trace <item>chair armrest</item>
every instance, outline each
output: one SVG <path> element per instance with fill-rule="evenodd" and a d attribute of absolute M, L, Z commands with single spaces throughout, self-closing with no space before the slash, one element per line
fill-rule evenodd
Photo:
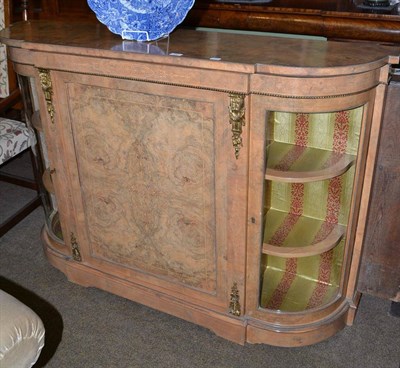
<path fill-rule="evenodd" d="M 41 319 L 28 307 L 12 296 L 0 290 L 0 367 L 16 367 L 20 368 L 31 367 L 37 360 L 44 345 L 44 340 L 45 330 Z"/>
<path fill-rule="evenodd" d="M 7 110 L 11 108 L 21 101 L 21 94 L 19 89 L 15 89 L 15 90 L 11 92 L 9 96 L 0 100 L 0 117 Z"/>

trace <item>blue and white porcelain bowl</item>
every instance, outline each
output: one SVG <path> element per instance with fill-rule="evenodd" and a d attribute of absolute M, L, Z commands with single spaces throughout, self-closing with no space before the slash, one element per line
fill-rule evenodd
<path fill-rule="evenodd" d="M 195 0 L 88 0 L 88 5 L 95 13 L 99 21 L 106 25 L 110 31 L 116 34 L 121 35 L 123 39 L 129 40 L 146 41 L 152 41 L 167 36 L 182 22 L 193 5 Z"/>

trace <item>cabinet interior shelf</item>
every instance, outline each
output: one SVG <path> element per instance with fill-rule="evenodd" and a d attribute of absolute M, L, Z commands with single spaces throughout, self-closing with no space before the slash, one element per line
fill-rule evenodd
<path fill-rule="evenodd" d="M 304 275 L 293 275 L 289 274 L 283 270 L 279 270 L 272 267 L 267 267 L 263 275 L 265 286 L 262 291 L 260 307 L 266 309 L 283 312 L 303 312 L 308 309 L 314 308 L 318 308 L 332 301 L 337 297 L 338 291 L 338 284 L 333 280 L 327 282 L 323 282 Z M 293 279 L 293 283 L 280 283 L 279 281 L 286 277 Z M 271 283 L 270 280 L 278 280 L 278 283 Z"/>
<path fill-rule="evenodd" d="M 262 253 L 269 255 L 287 258 L 295 258 L 312 256 L 321 254 L 334 248 L 342 239 L 346 231 L 346 227 L 339 224 L 335 224 L 305 216 L 301 216 L 270 209 L 267 214 L 264 239 L 262 249 Z"/>
<path fill-rule="evenodd" d="M 292 183 L 301 182 L 303 183 L 329 179 L 343 174 L 355 163 L 356 155 L 337 153 L 327 150 L 317 148 L 307 147 L 274 141 L 267 147 L 267 166 L 265 175 L 265 179 Z"/>

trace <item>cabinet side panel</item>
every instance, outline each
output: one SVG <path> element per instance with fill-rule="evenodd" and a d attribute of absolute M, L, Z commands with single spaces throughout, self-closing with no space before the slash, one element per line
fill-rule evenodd
<path fill-rule="evenodd" d="M 81 84 L 69 83 L 68 90 L 71 119 L 88 236 L 90 243 L 90 257 L 150 273 L 209 292 L 214 294 L 216 287 L 215 219 L 214 135 L 213 104 L 190 99 L 167 96 L 160 90 L 159 94 L 119 90 Z"/>
<path fill-rule="evenodd" d="M 380 297 L 400 301 L 400 262 L 398 257 L 400 250 L 400 236 L 398 215 L 400 211 L 400 152 L 398 144 L 398 133 L 400 126 L 399 116 L 400 112 L 400 81 L 396 81 L 389 84 L 387 95 L 379 147 L 372 190 L 370 207 L 364 242 L 364 247 L 357 290 Z"/>

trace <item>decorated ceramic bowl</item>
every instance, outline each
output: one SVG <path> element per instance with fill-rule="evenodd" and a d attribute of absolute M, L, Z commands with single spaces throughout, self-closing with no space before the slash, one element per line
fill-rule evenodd
<path fill-rule="evenodd" d="M 168 35 L 182 22 L 193 5 L 195 0 L 88 0 L 88 5 L 95 13 L 99 21 L 106 25 L 110 31 L 121 36 L 125 40 L 149 41 L 156 40 Z"/>

